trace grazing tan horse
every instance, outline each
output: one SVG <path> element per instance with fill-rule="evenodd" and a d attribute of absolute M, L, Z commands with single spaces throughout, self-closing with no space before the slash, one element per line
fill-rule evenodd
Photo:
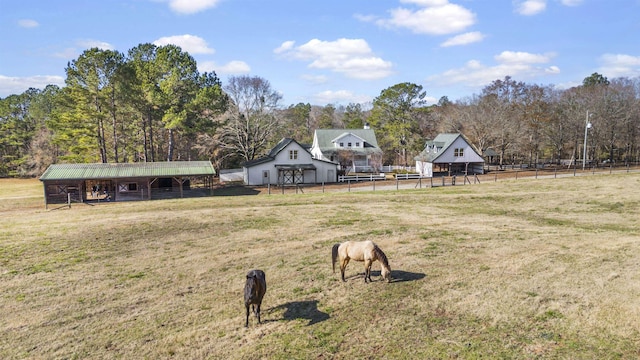
<path fill-rule="evenodd" d="M 377 260 L 381 262 L 381 277 L 391 283 L 391 270 L 386 255 L 376 244 L 368 240 L 366 241 L 347 241 L 342 243 L 334 244 L 332 248 L 332 259 L 333 271 L 335 274 L 335 264 L 339 256 L 340 260 L 341 279 L 345 282 L 345 268 L 351 259 L 358 261 L 364 262 L 365 272 L 365 284 L 368 279 L 371 283 L 371 267 L 373 262 Z"/>

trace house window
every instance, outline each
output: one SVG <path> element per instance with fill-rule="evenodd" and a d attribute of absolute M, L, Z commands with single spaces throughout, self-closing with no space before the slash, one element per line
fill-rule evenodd
<path fill-rule="evenodd" d="M 358 142 L 356 142 L 355 145 L 356 147 L 360 147 L 360 143 Z"/>
<path fill-rule="evenodd" d="M 349 149 L 351 146 L 352 148 L 352 144 L 350 141 L 348 144 Z"/>
<path fill-rule="evenodd" d="M 340 147 L 344 147 L 344 143 L 342 142 L 340 142 Z"/>
<path fill-rule="evenodd" d="M 298 151 L 296 150 L 290 150 L 289 153 L 289 159 L 292 160 L 297 160 L 298 158 Z"/>
<path fill-rule="evenodd" d="M 455 148 L 454 151 L 454 156 L 457 157 L 463 157 L 464 155 L 464 148 Z"/>

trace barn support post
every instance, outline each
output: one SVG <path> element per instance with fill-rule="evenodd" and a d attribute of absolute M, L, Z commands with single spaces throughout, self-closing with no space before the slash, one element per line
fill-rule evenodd
<path fill-rule="evenodd" d="M 48 199 L 47 186 L 46 182 L 43 182 L 44 192 L 45 210 L 48 210 Z"/>

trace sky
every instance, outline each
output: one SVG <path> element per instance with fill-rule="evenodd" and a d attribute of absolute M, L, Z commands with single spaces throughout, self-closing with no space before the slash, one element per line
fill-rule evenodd
<path fill-rule="evenodd" d="M 230 76 L 258 76 L 269 81 L 272 88 L 282 94 L 284 107 L 302 102 L 323 106 L 330 104 L 369 103 L 388 87 L 405 82 L 422 85 L 429 103 L 435 103 L 444 96 L 453 101 L 470 97 L 494 81 L 509 75 L 513 80 L 565 89 L 582 84 L 583 79 L 596 72 L 609 78 L 640 76 L 640 0 L 107 0 L 0 0 L 0 98 L 21 93 L 31 87 L 42 89 L 49 84 L 64 86 L 65 68 L 85 50 L 94 47 L 126 53 L 142 43 L 177 44 L 197 61 L 199 71 L 215 71 L 224 85 Z"/>

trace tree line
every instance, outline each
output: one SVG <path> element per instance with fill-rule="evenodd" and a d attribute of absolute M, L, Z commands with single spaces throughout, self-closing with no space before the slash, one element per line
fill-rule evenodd
<path fill-rule="evenodd" d="M 443 132 L 461 132 L 480 152 L 493 151 L 497 164 L 577 162 L 586 153 L 588 161 L 638 162 L 640 155 L 638 144 L 640 127 L 640 78 L 618 78 L 610 80 L 598 73 L 586 77 L 581 85 L 567 89 L 558 89 L 550 85 L 527 84 L 508 77 L 494 81 L 477 94 L 453 102 L 443 96 L 436 105 L 426 105 L 426 92 L 422 86 L 410 82 L 400 83 L 385 89 L 371 103 L 319 106 L 303 103 L 283 106 L 281 94 L 264 78 L 257 76 L 233 76 L 224 85 L 214 72 L 199 73 L 195 59 L 175 45 L 141 44 L 125 53 L 95 48 L 86 50 L 76 59 L 67 64 L 65 87 L 49 86 L 0 99 L 0 176 L 38 176 L 53 162 L 133 162 L 210 160 L 216 169 L 233 168 L 263 155 L 285 136 L 310 145 L 316 128 L 362 128 L 367 124 L 374 130 L 384 155 L 381 163 L 387 165 L 412 165 L 414 157 L 423 150 L 425 141 Z"/>

